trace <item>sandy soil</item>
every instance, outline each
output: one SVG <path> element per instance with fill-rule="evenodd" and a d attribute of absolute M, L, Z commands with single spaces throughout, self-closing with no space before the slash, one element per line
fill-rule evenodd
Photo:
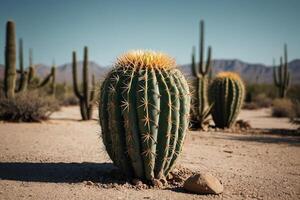
<path fill-rule="evenodd" d="M 114 168 L 106 154 L 99 136 L 100 128 L 96 120 L 85 122 L 80 121 L 79 111 L 77 107 L 70 107 L 53 114 L 50 121 L 41 123 L 26 124 L 6 123 L 0 123 L 0 199 L 108 199 L 211 199 L 300 199 L 300 136 L 285 136 L 272 134 L 258 135 L 221 133 L 213 132 L 190 132 L 186 141 L 184 151 L 178 164 L 189 169 L 204 172 L 208 171 L 215 175 L 223 182 L 225 189 L 223 194 L 204 196 L 185 193 L 181 188 L 158 190 L 160 189 L 143 189 L 131 188 L 128 183 L 121 183 L 116 180 L 106 178 L 114 175 Z M 242 111 L 240 118 L 249 121 L 254 128 L 274 130 L 279 129 L 286 130 L 296 128 L 285 119 L 276 119 L 269 117 L 269 110 L 259 110 L 257 111 Z"/>

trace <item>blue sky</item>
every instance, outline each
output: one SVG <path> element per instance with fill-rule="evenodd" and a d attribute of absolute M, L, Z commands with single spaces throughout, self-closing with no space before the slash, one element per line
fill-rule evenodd
<path fill-rule="evenodd" d="M 118 55 L 130 49 L 149 49 L 163 51 L 176 58 L 179 64 L 189 63 L 192 45 L 198 45 L 199 35 L 199 20 L 204 19 L 206 28 L 205 42 L 213 46 L 213 58 L 236 58 L 247 62 L 271 64 L 273 57 L 277 58 L 282 54 L 284 42 L 288 44 L 289 54 L 289 60 L 300 58 L 300 0 L 294 0 L 166 0 L 162 1 L 156 0 L 118 0 L 4 0 L 0 0 L 0 47 L 3 53 L 0 54 L 0 63 L 4 63 L 4 55 L 5 24 L 8 19 L 13 19 L 17 26 L 17 37 L 23 37 L 26 58 L 31 46 L 34 50 L 34 60 L 38 63 L 51 64 L 54 57 L 58 65 L 71 61 L 71 51 L 76 49 L 81 59 L 84 44 L 88 46 L 90 51 L 90 59 L 102 65 L 111 65 Z M 29 62 L 25 59 L 25 65 Z"/>

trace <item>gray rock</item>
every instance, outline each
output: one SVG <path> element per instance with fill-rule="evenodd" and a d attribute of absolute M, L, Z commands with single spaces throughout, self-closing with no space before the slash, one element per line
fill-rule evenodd
<path fill-rule="evenodd" d="M 184 183 L 184 189 L 190 192 L 191 192 L 199 194 L 219 194 L 223 192 L 223 186 L 221 182 L 215 177 L 209 173 L 202 174 L 198 173 L 200 174 L 193 175 L 188 178 Z"/>

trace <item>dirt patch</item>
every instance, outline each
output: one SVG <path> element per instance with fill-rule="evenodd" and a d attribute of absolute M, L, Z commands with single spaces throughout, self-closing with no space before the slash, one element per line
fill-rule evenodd
<path fill-rule="evenodd" d="M 215 131 L 204 132 L 194 131 L 188 132 L 181 157 L 168 180 L 169 184 L 166 188 L 162 189 L 146 186 L 137 181 L 134 183 L 123 177 L 113 165 L 105 151 L 100 136 L 100 127 L 96 120 L 86 122 L 80 121 L 79 107 L 69 107 L 55 113 L 49 122 L 28 124 L 24 123 L 0 123 L 0 199 L 43 199 L 47 200 L 60 199 L 168 199 L 176 200 L 206 199 L 300 199 L 300 175 L 299 171 L 300 163 L 300 137 L 296 135 L 290 136 L 285 134 L 294 129 L 287 119 L 278 120 L 268 116 L 268 110 L 250 111 L 243 111 L 240 116 L 243 120 L 249 121 L 253 128 L 258 130 L 267 129 L 282 130 L 282 134 L 249 134 L 221 132 Z M 224 186 L 224 192 L 220 195 L 207 195 L 203 196 L 188 193 L 182 189 L 183 181 L 194 172 L 209 172 L 221 180 Z"/>

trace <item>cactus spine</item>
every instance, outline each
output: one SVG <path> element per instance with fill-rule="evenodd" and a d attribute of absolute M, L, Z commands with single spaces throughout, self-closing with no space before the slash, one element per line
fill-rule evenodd
<path fill-rule="evenodd" d="M 113 161 L 127 176 L 139 178 L 145 180 L 164 179 L 172 169 L 182 149 L 186 131 L 188 127 L 188 122 L 190 106 L 190 95 L 188 85 L 183 75 L 175 67 L 175 61 L 164 54 L 147 51 L 135 51 L 122 55 L 117 61 L 114 68 L 106 77 L 101 87 L 99 110 L 99 117 L 102 130 L 102 138 L 108 154 Z"/>
<path fill-rule="evenodd" d="M 290 74 L 288 70 L 288 63 L 287 46 L 285 43 L 284 48 L 284 63 L 282 57 L 280 59 L 280 65 L 278 68 L 278 72 L 276 73 L 275 61 L 274 63 L 273 72 L 273 76 L 274 84 L 278 89 L 278 93 L 280 98 L 285 98 L 290 82 Z"/>
<path fill-rule="evenodd" d="M 204 61 L 204 22 L 202 19 L 200 22 L 200 35 L 199 52 L 200 62 L 197 64 L 195 61 L 195 57 L 196 52 L 195 47 L 193 47 L 192 56 L 192 73 L 194 78 L 193 82 L 193 89 L 194 89 L 192 101 L 191 118 L 191 123 L 192 127 L 198 128 L 202 129 L 204 125 L 208 122 L 208 118 L 210 111 L 211 106 L 208 106 L 207 94 L 208 82 L 210 78 L 211 74 L 211 48 L 209 45 L 208 49 L 207 62 Z"/>
<path fill-rule="evenodd" d="M 5 56 L 5 71 L 4 84 L 4 88 L 5 96 L 8 98 L 14 98 L 15 94 L 16 80 L 16 38 L 15 23 L 12 21 L 8 21 L 6 25 L 6 37 Z"/>
<path fill-rule="evenodd" d="M 73 52 L 72 56 L 73 58 L 72 62 L 73 86 L 74 91 L 75 95 L 79 98 L 80 104 L 80 110 L 82 118 L 82 120 L 88 120 L 92 119 L 92 113 L 93 105 L 95 98 L 95 79 L 93 74 L 92 79 L 92 88 L 90 91 L 89 86 L 89 82 L 88 61 L 88 48 L 84 46 L 84 50 L 83 71 L 83 81 L 82 94 L 79 90 L 77 78 L 77 69 L 76 52 Z"/>
<path fill-rule="evenodd" d="M 217 76 L 213 81 L 209 89 L 209 100 L 213 103 L 212 114 L 213 120 L 217 128 L 230 128 L 235 121 L 241 109 L 244 99 L 245 91 L 245 87 L 241 79 L 238 74 L 230 72 L 220 72 Z"/>

